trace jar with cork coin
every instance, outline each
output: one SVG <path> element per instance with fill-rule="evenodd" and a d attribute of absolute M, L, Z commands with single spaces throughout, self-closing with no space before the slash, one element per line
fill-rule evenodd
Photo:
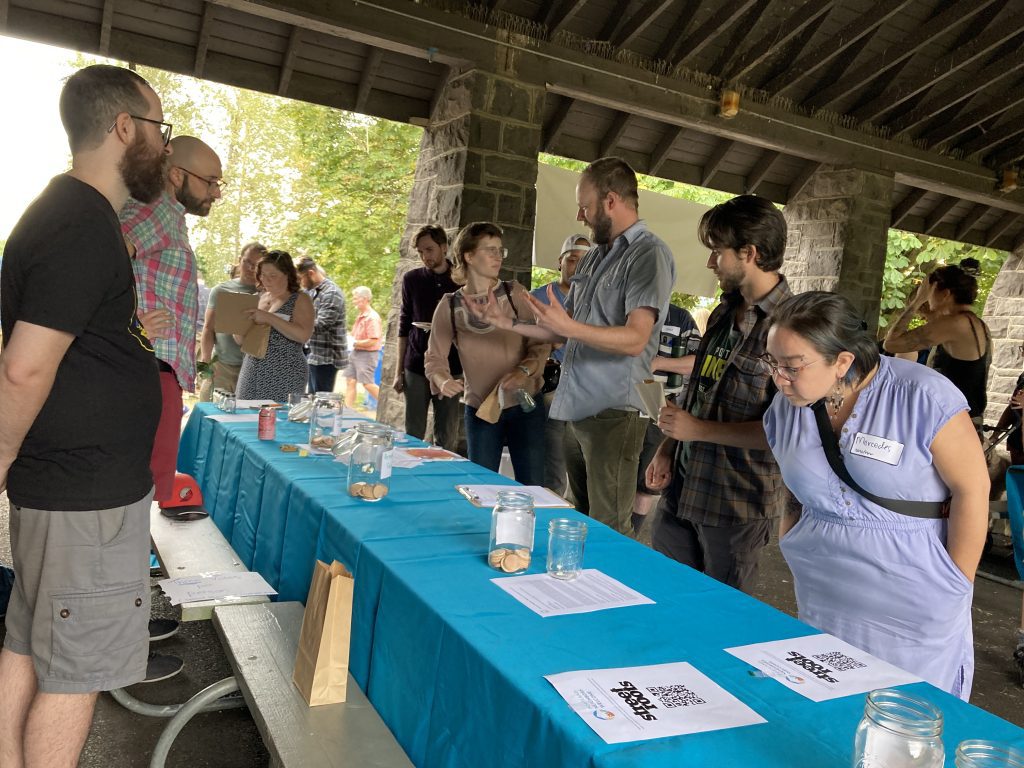
<path fill-rule="evenodd" d="M 352 449 L 348 459 L 348 492 L 353 497 L 372 502 L 379 501 L 389 493 L 393 454 L 393 431 L 389 426 L 376 423 L 361 423 L 356 426 L 356 433 L 352 443 Z"/>
<path fill-rule="evenodd" d="M 492 513 L 488 562 L 491 567 L 504 573 L 512 574 L 524 572 L 529 566 L 531 561 L 536 520 L 533 498 L 530 494 L 510 490 L 499 492 Z"/>
<path fill-rule="evenodd" d="M 311 452 L 319 454 L 331 453 L 335 443 L 340 436 L 343 428 L 343 420 L 344 408 L 340 393 L 328 392 L 317 392 L 313 398 L 313 404 L 309 419 L 309 443 Z"/>

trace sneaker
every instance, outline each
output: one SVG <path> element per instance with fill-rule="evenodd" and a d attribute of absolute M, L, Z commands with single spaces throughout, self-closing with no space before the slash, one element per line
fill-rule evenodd
<path fill-rule="evenodd" d="M 174 656 L 150 653 L 148 659 L 146 677 L 139 683 L 151 683 L 166 680 L 176 675 L 182 670 L 184 663 L 182 659 Z"/>
<path fill-rule="evenodd" d="M 149 639 L 151 643 L 169 638 L 177 633 L 179 629 L 179 622 L 175 620 L 163 618 L 164 619 L 150 619 L 148 628 L 149 630 Z"/>

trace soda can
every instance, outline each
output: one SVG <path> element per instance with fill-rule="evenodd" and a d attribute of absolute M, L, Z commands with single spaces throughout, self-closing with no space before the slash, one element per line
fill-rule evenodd
<path fill-rule="evenodd" d="M 276 409 L 269 406 L 262 406 L 259 412 L 258 419 L 258 439 L 263 440 L 274 440 L 276 436 Z"/>

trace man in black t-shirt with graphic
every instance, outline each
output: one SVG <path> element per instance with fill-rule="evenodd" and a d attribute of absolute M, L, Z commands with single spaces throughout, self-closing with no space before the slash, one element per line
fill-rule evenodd
<path fill-rule="evenodd" d="M 68 79 L 60 98 L 60 112 L 73 157 L 72 170 L 55 178 L 25 212 L 6 243 L 0 287 L 0 322 L 6 342 L 0 357 L 0 490 L 6 486 L 11 506 L 11 542 L 16 580 L 6 619 L 7 631 L 0 665 L 0 765 L 75 765 L 90 725 L 97 692 L 137 683 L 147 672 L 149 606 L 149 510 L 153 481 L 148 464 L 160 409 L 160 385 L 153 351 L 137 315 L 133 271 L 116 215 L 130 195 L 142 201 L 154 200 L 162 188 L 171 126 L 164 123 L 160 100 L 144 79 L 126 69 L 101 65 L 84 68 Z"/>

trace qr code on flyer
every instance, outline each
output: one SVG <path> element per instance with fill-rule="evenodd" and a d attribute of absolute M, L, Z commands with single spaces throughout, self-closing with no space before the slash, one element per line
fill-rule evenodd
<path fill-rule="evenodd" d="M 838 651 L 830 652 L 814 655 L 813 658 L 829 666 L 833 667 L 836 672 L 845 672 L 857 669 L 864 668 L 866 665 Z"/>
<path fill-rule="evenodd" d="M 662 705 L 667 708 L 683 707 L 701 704 L 705 704 L 707 702 L 684 685 L 677 684 L 675 685 L 648 687 L 647 691 L 659 700 Z"/>

